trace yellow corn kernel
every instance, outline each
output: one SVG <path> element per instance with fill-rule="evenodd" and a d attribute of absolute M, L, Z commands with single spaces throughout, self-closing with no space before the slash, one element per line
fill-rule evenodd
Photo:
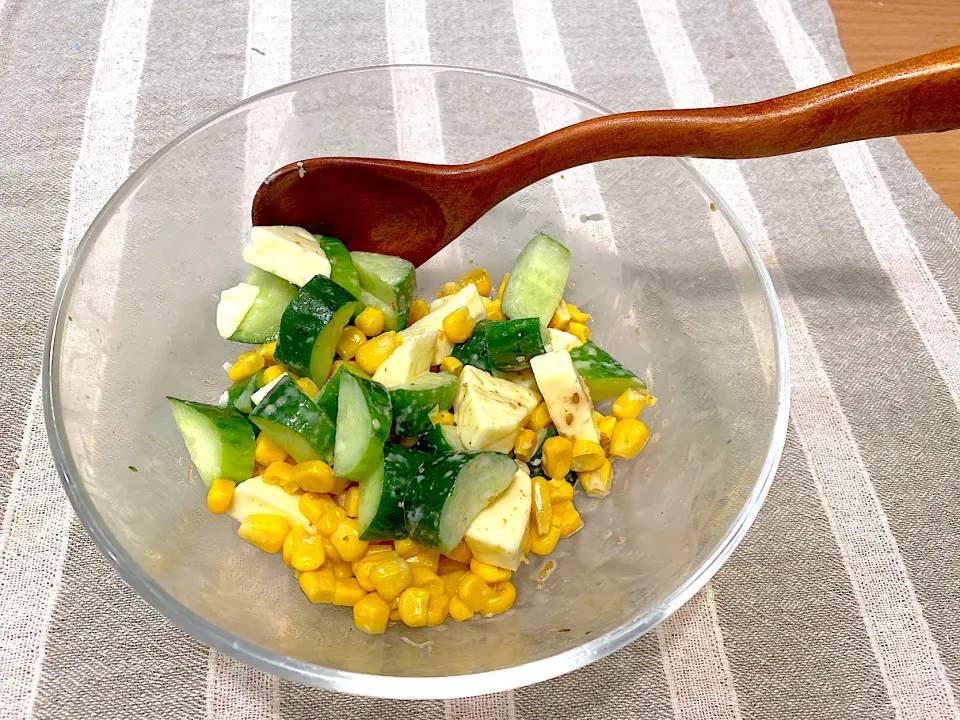
<path fill-rule="evenodd" d="M 327 559 L 327 564 L 331 565 L 338 563 L 342 563 L 342 559 L 337 550 L 333 545 L 329 537 L 321 535 L 323 539 L 323 545 L 326 561 Z"/>
<path fill-rule="evenodd" d="M 306 492 L 300 497 L 298 504 L 298 509 L 308 520 L 312 525 L 317 525 L 325 512 L 336 505 L 336 504 L 329 494 Z"/>
<path fill-rule="evenodd" d="M 458 571 L 467 571 L 469 567 L 468 563 L 463 563 L 452 559 L 441 554 L 436 573 L 442 577 L 445 574 Z"/>
<path fill-rule="evenodd" d="M 334 477 L 334 486 L 331 492 L 334 495 L 338 497 L 345 490 L 350 486 L 352 482 L 348 479 L 344 478 Z"/>
<path fill-rule="evenodd" d="M 407 558 L 406 561 L 412 567 L 420 567 L 428 569 L 434 572 L 438 571 L 439 565 L 440 554 L 437 550 L 421 549 L 418 553 Z"/>
<path fill-rule="evenodd" d="M 265 468 L 261 476 L 264 483 L 270 485 L 283 486 L 292 482 L 292 476 L 293 466 L 283 461 L 275 461 Z"/>
<path fill-rule="evenodd" d="M 268 367 L 274 365 L 276 362 L 274 357 L 277 344 L 277 341 L 273 341 L 261 345 L 256 348 L 256 352 L 261 356 Z"/>
<path fill-rule="evenodd" d="M 444 584 L 446 594 L 453 596 L 457 594 L 460 581 L 467 573 L 467 570 L 458 570 L 442 574 L 440 577 Z"/>
<path fill-rule="evenodd" d="M 228 376 L 231 381 L 237 382 L 253 375 L 265 366 L 265 359 L 255 351 L 243 353 L 239 355 L 237 361 L 233 364 L 228 372 Z"/>
<path fill-rule="evenodd" d="M 591 332 L 588 326 L 582 323 L 572 321 L 567 324 L 566 332 L 575 336 L 581 343 L 585 343 L 591 339 Z"/>
<path fill-rule="evenodd" d="M 470 571 L 479 577 L 487 583 L 491 584 L 508 580 L 513 576 L 510 570 L 498 567 L 481 561 L 474 557 L 470 563 Z"/>
<path fill-rule="evenodd" d="M 358 329 L 363 332 L 366 337 L 373 337 L 382 333 L 385 326 L 385 320 L 383 312 L 377 308 L 369 307 L 365 307 L 355 319 L 355 324 Z"/>
<path fill-rule="evenodd" d="M 542 445 L 542 467 L 548 477 L 560 479 L 564 478 L 570 471 L 572 462 L 572 444 L 566 437 L 557 436 L 547 439 Z"/>
<path fill-rule="evenodd" d="M 351 563 L 341 562 L 334 562 L 329 563 L 333 569 L 334 575 L 337 580 L 349 579 L 354 577 Z"/>
<path fill-rule="evenodd" d="M 339 525 L 330 538 L 331 542 L 344 562 L 351 562 L 360 558 L 365 554 L 369 545 L 369 541 L 360 541 L 359 536 L 359 530 L 357 520 L 347 516 Z"/>
<path fill-rule="evenodd" d="M 522 554 L 524 558 L 529 555 L 532 549 L 532 541 L 533 537 L 536 533 L 534 529 L 529 526 L 525 532 L 522 547 Z"/>
<path fill-rule="evenodd" d="M 369 634 L 381 634 L 385 632 L 388 624 L 390 610 L 386 602 L 375 593 L 371 592 L 353 605 L 353 615 L 355 627 L 360 630 Z"/>
<path fill-rule="evenodd" d="M 529 461 L 534 453 L 537 439 L 536 433 L 532 429 L 524 428 L 518 434 L 514 444 L 514 451 L 516 458 L 525 462 Z"/>
<path fill-rule="evenodd" d="M 526 426 L 533 431 L 538 432 L 546 427 L 551 423 L 551 419 L 549 413 L 546 403 L 541 402 L 533 410 Z"/>
<path fill-rule="evenodd" d="M 568 500 L 572 500 L 574 496 L 574 487 L 564 479 L 550 479 L 547 483 L 549 487 L 550 497 L 550 502 L 554 505 Z"/>
<path fill-rule="evenodd" d="M 290 566 L 299 571 L 312 571 L 318 569 L 325 561 L 325 555 L 322 537 L 304 532 L 303 534 L 297 533 L 290 554 Z"/>
<path fill-rule="evenodd" d="M 505 273 L 499 285 L 496 298 L 502 299 L 511 273 Z"/>
<path fill-rule="evenodd" d="M 605 447 L 609 446 L 617 420 L 617 418 L 610 416 L 605 416 L 599 413 L 594 413 L 596 428 L 597 426 L 601 446 Z"/>
<path fill-rule="evenodd" d="M 516 600 L 517 594 L 515 586 L 507 580 L 496 583 L 492 589 L 492 595 L 486 602 L 482 610 L 484 615 L 495 615 L 509 610 L 514 604 Z"/>
<path fill-rule="evenodd" d="M 298 579 L 301 590 L 311 603 L 334 603 L 337 582 L 331 567 L 323 567 L 319 569 L 301 573 Z"/>
<path fill-rule="evenodd" d="M 318 533 L 326 537 L 331 537 L 342 521 L 346 518 L 346 514 L 344 510 L 337 506 L 333 506 L 323 513 L 319 520 L 316 524 Z"/>
<path fill-rule="evenodd" d="M 339 606 L 354 606 L 367 596 L 367 592 L 359 584 L 355 578 L 335 579 L 335 590 L 333 604 Z"/>
<path fill-rule="evenodd" d="M 568 308 L 568 305 L 561 299 L 557 308 L 551 318 L 548 324 L 548 327 L 560 330 L 564 330 L 571 319 L 571 315 Z"/>
<path fill-rule="evenodd" d="M 334 479 L 333 472 L 329 465 L 321 460 L 312 460 L 296 464 L 291 470 L 291 479 L 301 488 L 305 491 L 317 493 L 330 493 L 334 487 Z"/>
<path fill-rule="evenodd" d="M 609 456 L 629 459 L 635 457 L 647 442 L 649 434 L 648 428 L 643 422 L 633 418 L 625 418 L 617 422 L 614 430 L 609 449 Z"/>
<path fill-rule="evenodd" d="M 397 557 L 396 553 L 387 546 L 379 546 L 371 545 L 365 555 L 352 563 L 353 573 L 362 587 L 369 592 L 375 592 L 376 588 L 370 578 L 370 572 L 374 566 L 389 559 Z M 388 552 L 370 552 L 379 548 L 386 548 Z"/>
<path fill-rule="evenodd" d="M 411 325 L 429 314 L 429 307 L 425 300 L 421 299 L 416 299 L 411 304 L 408 311 L 408 323 Z"/>
<path fill-rule="evenodd" d="M 282 560 L 287 567 L 293 568 L 291 557 L 294 545 L 298 537 L 302 537 L 307 535 L 307 531 L 302 526 L 293 526 L 287 534 L 283 542 L 282 549 Z M 309 568 L 312 570 L 317 568 Z"/>
<path fill-rule="evenodd" d="M 586 494 L 595 497 L 603 497 L 610 493 L 612 474 L 612 466 L 609 460 L 605 460 L 600 467 L 594 470 L 577 474 L 580 484 Z"/>
<path fill-rule="evenodd" d="M 244 540 L 265 552 L 273 554 L 281 551 L 284 539 L 290 530 L 290 523 L 282 516 L 270 514 L 251 514 L 241 524 L 238 530 L 238 535 Z"/>
<path fill-rule="evenodd" d="M 349 360 L 354 358 L 358 348 L 367 341 L 366 335 L 356 327 L 348 325 L 342 331 L 338 341 L 335 346 L 336 352 L 343 360 Z"/>
<path fill-rule="evenodd" d="M 435 407 L 434 410 L 430 412 L 428 416 L 433 425 L 446 425 L 451 426 L 455 424 L 455 418 L 453 414 L 447 411 L 436 411 Z"/>
<path fill-rule="evenodd" d="M 502 321 L 506 319 L 502 311 L 502 301 L 498 299 L 485 304 L 487 320 L 494 321 Z"/>
<path fill-rule="evenodd" d="M 457 591 L 458 597 L 466 604 L 468 608 L 474 612 L 480 612 L 493 592 L 487 583 L 481 578 L 471 572 L 467 572 L 461 579 Z"/>
<path fill-rule="evenodd" d="M 334 359 L 332 363 L 328 374 L 327 379 L 329 379 L 344 362 L 339 359 Z"/>
<path fill-rule="evenodd" d="M 255 461 L 261 465 L 268 466 L 277 462 L 283 462 L 287 457 L 287 452 L 268 437 L 267 433 L 261 432 L 258 436 L 255 443 Z M 290 479 L 288 475 L 286 479 Z"/>
<path fill-rule="evenodd" d="M 541 555 L 547 555 L 555 549 L 560 538 L 561 532 L 560 528 L 552 525 L 544 536 L 539 536 L 534 532 L 531 533 L 531 551 L 536 554 Z"/>
<path fill-rule="evenodd" d="M 463 288 L 468 284 L 474 284 L 480 296 L 489 296 L 492 289 L 492 284 L 490 276 L 486 269 L 478 268 L 468 272 L 459 278 L 458 282 Z"/>
<path fill-rule="evenodd" d="M 573 534 L 583 527 L 582 519 L 572 500 L 567 500 L 554 505 L 554 517 L 559 519 L 560 538 L 565 538 Z"/>
<path fill-rule="evenodd" d="M 214 514 L 221 514 L 225 513 L 231 504 L 236 486 L 236 482 L 222 478 L 216 478 L 212 482 L 208 490 L 206 502 L 208 510 Z"/>
<path fill-rule="evenodd" d="M 361 345 L 356 350 L 355 358 L 360 369 L 372 376 L 380 366 L 401 343 L 402 340 L 395 331 L 389 331 L 369 340 Z"/>
<path fill-rule="evenodd" d="M 441 286 L 437 294 L 438 299 L 454 295 L 462 289 L 458 282 L 447 282 Z"/>
<path fill-rule="evenodd" d="M 412 570 L 409 564 L 401 558 L 389 558 L 371 567 L 368 577 L 379 595 L 388 602 L 396 598 L 407 588 L 411 586 L 413 581 Z"/>
<path fill-rule="evenodd" d="M 422 549 L 416 542 L 409 538 L 394 541 L 394 548 L 401 558 L 412 557 L 422 550 Z"/>
<path fill-rule="evenodd" d="M 284 368 L 280 365 L 275 364 L 266 368 L 263 373 L 262 380 L 264 385 L 274 381 L 286 372 Z"/>
<path fill-rule="evenodd" d="M 576 440 L 573 444 L 571 470 L 578 472 L 583 472 L 593 470 L 599 467 L 602 463 L 605 457 L 605 451 L 599 443 L 588 440 Z"/>
<path fill-rule="evenodd" d="M 580 311 L 577 306 L 566 302 L 567 309 L 570 315 L 570 319 L 573 321 L 584 324 L 590 321 L 592 318 L 590 314 Z"/>
<path fill-rule="evenodd" d="M 441 371 L 447 372 L 458 376 L 462 370 L 463 364 L 460 360 L 452 356 L 448 356 L 442 360 L 439 367 Z"/>
<path fill-rule="evenodd" d="M 343 507 L 346 513 L 348 518 L 358 518 L 360 497 L 360 489 L 358 485 L 354 485 L 345 490 L 345 499 Z"/>
<path fill-rule="evenodd" d="M 541 477 L 533 478 L 532 487 L 531 520 L 532 518 L 538 535 L 542 537 L 547 534 L 550 527 L 553 513 L 550 497 L 550 488 L 545 479 Z"/>
<path fill-rule="evenodd" d="M 442 330 L 444 335 L 451 341 L 455 343 L 464 343 L 472 334 L 476 324 L 466 307 L 461 307 L 445 317 L 442 322 Z"/>
<path fill-rule="evenodd" d="M 445 556 L 461 563 L 468 564 L 472 556 L 472 552 L 464 539 L 458 544 L 454 549 L 447 553 L 445 553 Z"/>
<path fill-rule="evenodd" d="M 319 392 L 319 388 L 315 382 L 312 379 L 305 377 L 297 379 L 296 383 L 305 394 L 314 399 Z"/>
<path fill-rule="evenodd" d="M 631 387 L 626 390 L 617 397 L 613 402 L 611 408 L 612 415 L 618 420 L 637 418 L 641 411 L 647 405 L 647 394 L 639 388 Z"/>
<path fill-rule="evenodd" d="M 401 437 L 400 444 L 406 447 L 412 447 L 417 444 L 419 440 L 419 436 L 412 436 L 408 437 Z"/>
<path fill-rule="evenodd" d="M 474 611 L 468 607 L 464 601 L 459 598 L 459 596 L 453 595 L 449 601 L 448 608 L 450 617 L 457 622 L 462 622 L 471 619 L 474 615 Z"/>
<path fill-rule="evenodd" d="M 430 593 L 426 589 L 417 587 L 407 587 L 399 597 L 398 611 L 401 619 L 408 627 L 424 627 L 427 623 L 427 614 L 429 605 Z"/>
<path fill-rule="evenodd" d="M 450 596 L 445 594 L 431 594 L 428 601 L 427 616 L 427 626 L 437 626 L 442 624 L 446 619 L 449 614 L 449 610 Z"/>
<path fill-rule="evenodd" d="M 432 594 L 443 594 L 445 591 L 445 585 L 437 573 L 427 568 L 415 565 L 412 569 L 412 582 L 413 586 L 427 589 Z"/>

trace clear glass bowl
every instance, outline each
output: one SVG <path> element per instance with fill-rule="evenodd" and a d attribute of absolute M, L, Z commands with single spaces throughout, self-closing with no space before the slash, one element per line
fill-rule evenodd
<path fill-rule="evenodd" d="M 181 136 L 142 166 L 109 201 L 84 238 L 56 298 L 44 384 L 46 420 L 55 460 L 78 517 L 123 578 L 152 605 L 193 637 L 248 664 L 287 678 L 339 691 L 402 698 L 456 697 L 504 690 L 558 676 L 606 655 L 653 628 L 694 594 L 728 557 L 753 520 L 773 477 L 785 436 L 788 401 L 786 341 L 774 289 L 752 242 L 716 192 L 684 160 L 624 159 L 569 172 L 536 184 L 502 203 L 419 272 L 420 292 L 428 297 L 475 262 L 499 281 L 526 240 L 542 229 L 568 245 L 574 256 L 568 297 L 594 316 L 593 333 L 598 343 L 649 381 L 660 403 L 644 411 L 652 439 L 637 460 L 617 464 L 612 495 L 600 502 L 577 494 L 586 526 L 549 557 L 558 565 L 541 590 L 533 577 L 544 561 L 537 557 L 515 574 L 519 596 L 512 611 L 493 618 L 418 630 L 395 627 L 375 638 L 354 630 L 349 609 L 307 603 L 288 568 L 239 539 L 231 518 L 210 516 L 164 397 L 168 395 L 214 402 L 228 382 L 221 366 L 241 348 L 219 338 L 214 322 L 218 292 L 246 274 L 240 251 L 248 236 L 252 193 L 269 170 L 312 155 L 363 155 L 461 163 L 486 156 L 558 126 L 606 114 L 605 109 L 560 89 L 510 76 L 458 68 L 408 66 L 352 70 L 305 80 L 253 97 Z"/>

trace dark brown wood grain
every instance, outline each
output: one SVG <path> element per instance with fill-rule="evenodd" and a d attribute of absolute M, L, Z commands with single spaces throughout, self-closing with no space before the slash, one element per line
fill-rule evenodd
<path fill-rule="evenodd" d="M 313 158 L 283 167 L 258 189 L 253 206 L 254 225 L 290 224 L 340 237 L 350 248 L 399 255 L 419 265 L 441 250 L 496 204 L 526 186 L 570 167 L 617 158 L 640 156 L 671 156 L 736 159 L 769 157 L 870 138 L 960 129 L 960 46 L 956 46 L 836 81 L 826 85 L 753 104 L 705 109 L 648 111 L 611 115 L 572 125 L 485 159 L 462 165 L 436 165 L 380 159 L 348 158 Z"/>

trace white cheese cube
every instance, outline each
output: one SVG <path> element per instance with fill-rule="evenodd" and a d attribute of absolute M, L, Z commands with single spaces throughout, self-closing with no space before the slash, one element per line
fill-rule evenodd
<path fill-rule="evenodd" d="M 316 534 L 316 529 L 299 510 L 299 500 L 302 493 L 289 494 L 278 486 L 265 484 L 261 477 L 255 477 L 238 484 L 227 512 L 234 520 L 241 523 L 251 515 L 261 513 L 279 515 L 287 519 L 291 525 L 303 526 L 310 534 Z"/>
<path fill-rule="evenodd" d="M 553 351 L 560 350 L 565 350 L 569 351 L 583 345 L 579 338 L 567 332 L 553 328 L 547 328 L 549 343 Z"/>
<path fill-rule="evenodd" d="M 390 388 L 408 383 L 417 377 L 429 371 L 437 343 L 438 332 L 434 330 L 425 330 L 421 332 L 404 335 L 402 344 L 389 355 L 376 371 L 372 379 L 385 387 Z"/>
<path fill-rule="evenodd" d="M 302 286 L 318 274 L 329 278 L 331 271 L 331 266 L 324 251 L 318 244 L 312 234 L 302 228 L 291 226 L 254 226 L 251 232 L 251 240 L 243 249 L 242 256 L 245 262 L 278 276 L 298 286 Z"/>
<path fill-rule="evenodd" d="M 503 379 L 540 395 L 535 378 L 531 370 L 526 369 L 514 372 L 503 372 L 494 370 L 494 376 Z"/>
<path fill-rule="evenodd" d="M 513 571 L 517 570 L 521 563 L 524 537 L 527 527 L 531 509 L 532 495 L 531 477 L 526 473 L 519 469 L 508 487 L 489 505 L 477 515 L 470 525 L 464 538 L 474 556 L 482 562 Z"/>
<path fill-rule="evenodd" d="M 239 284 L 222 292 L 218 303 L 216 319 L 218 333 L 226 340 L 234 334 L 247 314 L 254 304 L 258 296 L 260 287 L 243 283 Z"/>
<path fill-rule="evenodd" d="M 531 367 L 551 418 L 560 434 L 571 440 L 588 440 L 599 443 L 599 435 L 593 417 L 593 405 L 586 385 L 577 374 L 568 350 L 555 350 L 530 359 Z"/>
<path fill-rule="evenodd" d="M 474 452 L 489 450 L 507 453 L 511 450 L 519 432 L 525 425 L 531 412 L 539 402 L 539 395 L 527 389 L 491 375 L 472 366 L 465 366 L 461 372 L 454 404 L 454 413 L 459 435 L 467 451 Z"/>
<path fill-rule="evenodd" d="M 455 294 L 438 300 L 431 304 L 431 312 L 427 315 L 400 333 L 403 337 L 427 330 L 434 330 L 438 331 L 436 350 L 430 364 L 437 365 L 452 353 L 454 343 L 444 336 L 441 330 L 443 321 L 449 314 L 465 306 L 475 323 L 486 318 L 486 309 L 474 284 L 469 284 Z"/>

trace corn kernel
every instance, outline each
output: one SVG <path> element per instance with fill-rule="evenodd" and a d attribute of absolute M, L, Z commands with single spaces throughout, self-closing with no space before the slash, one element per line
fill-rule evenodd
<path fill-rule="evenodd" d="M 296 383 L 300 389 L 312 399 L 316 397 L 319 392 L 319 388 L 315 382 L 312 379 L 305 377 L 297 379 Z"/>
<path fill-rule="evenodd" d="M 323 567 L 317 570 L 301 573 L 298 579 L 301 590 L 311 603 L 333 603 L 335 598 L 336 580 L 331 567 Z"/>
<path fill-rule="evenodd" d="M 514 604 L 516 600 L 517 594 L 515 586 L 510 581 L 502 581 L 495 584 L 492 589 L 493 591 L 491 596 L 486 602 L 482 610 L 484 615 L 495 615 L 509 610 Z"/>
<path fill-rule="evenodd" d="M 510 570 L 498 567 L 481 561 L 474 557 L 470 563 L 470 571 L 489 584 L 505 581 L 511 579 L 512 573 Z"/>
<path fill-rule="evenodd" d="M 354 576 L 351 563 L 341 562 L 333 562 L 327 564 L 330 564 L 333 570 L 335 578 L 338 580 L 344 580 L 355 577 Z"/>
<path fill-rule="evenodd" d="M 394 547 L 401 558 L 407 559 L 405 558 L 415 555 L 423 549 L 417 543 L 409 538 L 395 540 Z"/>
<path fill-rule="evenodd" d="M 588 440 L 576 440 L 573 444 L 571 470 L 578 472 L 583 472 L 597 469 L 602 463 L 605 457 L 605 453 L 602 447 L 599 443 Z"/>
<path fill-rule="evenodd" d="M 574 496 L 574 487 L 564 479 L 552 479 L 547 482 L 549 486 L 550 502 L 554 505 L 568 500 L 572 500 Z"/>
<path fill-rule="evenodd" d="M 238 530 L 238 535 L 244 540 L 265 552 L 273 554 L 281 551 L 284 539 L 290 530 L 290 523 L 282 516 L 270 514 L 251 514 L 241 524 Z"/>
<path fill-rule="evenodd" d="M 425 588 L 407 587 L 399 597 L 398 611 L 401 619 L 408 627 L 422 627 L 426 625 L 430 594 Z"/>
<path fill-rule="evenodd" d="M 446 573 L 439 575 L 444 584 L 446 594 L 453 596 L 457 594 L 460 581 L 467 573 L 467 570 L 458 570 Z"/>
<path fill-rule="evenodd" d="M 305 516 L 311 524 L 317 525 L 325 512 L 336 505 L 332 498 L 328 494 L 305 492 L 300 498 L 298 502 L 298 508 L 301 514 Z"/>
<path fill-rule="evenodd" d="M 437 299 L 451 296 L 457 293 L 462 288 L 457 282 L 447 282 L 441 286 L 437 294 Z"/>
<path fill-rule="evenodd" d="M 636 418 L 646 405 L 647 394 L 638 388 L 632 387 L 622 392 L 613 402 L 611 408 L 612 415 L 619 420 Z"/>
<path fill-rule="evenodd" d="M 416 299 L 411 304 L 408 311 L 408 323 L 411 325 L 429 314 L 429 307 L 425 300 L 421 299 Z"/>
<path fill-rule="evenodd" d="M 532 542 L 533 536 L 537 534 L 534 529 L 529 526 L 525 532 L 525 533 L 522 545 L 522 556 L 525 557 L 530 554 L 532 547 Z"/>
<path fill-rule="evenodd" d="M 469 563 L 472 556 L 472 552 L 464 539 L 458 544 L 454 549 L 447 553 L 445 553 L 446 557 L 461 563 Z"/>
<path fill-rule="evenodd" d="M 434 572 L 438 571 L 440 554 L 437 550 L 422 549 L 417 554 L 406 558 L 407 563 L 414 567 L 420 567 L 428 569 Z"/>
<path fill-rule="evenodd" d="M 427 616 L 427 626 L 434 626 L 441 625 L 446 619 L 449 614 L 449 608 L 450 596 L 445 594 L 431 594 L 428 601 Z"/>
<path fill-rule="evenodd" d="M 358 329 L 363 332 L 366 337 L 373 337 L 382 333 L 385 326 L 385 320 L 383 312 L 377 308 L 369 307 L 365 307 L 355 319 L 355 324 Z"/>
<path fill-rule="evenodd" d="M 358 518 L 359 511 L 360 489 L 358 485 L 354 485 L 345 490 L 345 498 L 343 508 L 346 513 L 348 518 Z"/>
<path fill-rule="evenodd" d="M 265 466 L 269 466 L 274 463 L 286 461 L 287 456 L 287 452 L 268 437 L 267 433 L 261 432 L 258 436 L 255 443 L 255 461 L 260 464 Z"/>
<path fill-rule="evenodd" d="M 442 322 L 442 330 L 444 335 L 451 341 L 455 343 L 464 343 L 472 334 L 476 324 L 466 307 L 462 307 L 455 310 L 445 317 Z"/>
<path fill-rule="evenodd" d="M 474 611 L 467 606 L 458 596 L 454 595 L 449 600 L 448 608 L 450 617 L 457 622 L 462 622 L 471 619 L 474 615 Z"/>
<path fill-rule="evenodd" d="M 324 564 L 325 556 L 322 537 L 304 532 L 303 534 L 297 533 L 290 554 L 290 566 L 299 571 L 314 571 Z"/>
<path fill-rule="evenodd" d="M 329 537 L 321 535 L 323 539 L 323 545 L 326 561 L 327 559 L 327 564 L 331 565 L 338 563 L 342 563 L 342 559 L 337 550 L 333 545 Z"/>
<path fill-rule="evenodd" d="M 445 586 L 443 581 L 436 572 L 427 568 L 418 566 L 412 567 L 412 582 L 413 586 L 426 589 L 432 594 L 443 594 L 445 591 Z"/>
<path fill-rule="evenodd" d="M 561 532 L 560 528 L 552 525 L 544 536 L 537 536 L 537 533 L 531 533 L 531 551 L 536 554 L 541 555 L 547 555 L 554 550 L 560 538 Z"/>
<path fill-rule="evenodd" d="M 385 632 L 388 624 L 390 610 L 386 602 L 375 593 L 371 592 L 353 605 L 353 615 L 355 627 L 360 630 L 369 634 L 380 634 Z"/>
<path fill-rule="evenodd" d="M 532 489 L 531 518 L 533 521 L 538 535 L 542 537 L 547 534 L 551 525 L 552 515 L 552 506 L 550 498 L 550 488 L 545 479 L 541 477 L 533 478 Z"/>
<path fill-rule="evenodd" d="M 526 426 L 533 431 L 538 432 L 546 427 L 551 423 L 551 419 L 549 413 L 546 403 L 541 402 L 533 410 Z"/>
<path fill-rule="evenodd" d="M 329 379 L 343 363 L 345 362 L 339 359 L 334 359 L 331 365 L 330 370 L 328 374 L 327 379 Z"/>
<path fill-rule="evenodd" d="M 329 539 L 344 562 L 351 562 L 362 557 L 366 552 L 369 542 L 359 540 L 359 530 L 357 521 L 353 518 L 346 517 L 338 526 Z"/>
<path fill-rule="evenodd" d="M 502 300 L 510 275 L 510 273 L 505 273 L 498 288 L 497 294 L 497 298 Z"/>
<path fill-rule="evenodd" d="M 389 331 L 367 341 L 356 349 L 355 359 L 360 369 L 372 376 L 380 366 L 400 345 L 402 341 L 395 331 Z"/>
<path fill-rule="evenodd" d="M 264 483 L 269 485 L 284 486 L 294 481 L 292 476 L 293 466 L 283 461 L 275 461 L 265 468 L 261 476 Z"/>
<path fill-rule="evenodd" d="M 412 568 L 401 558 L 389 558 L 371 567 L 368 577 L 379 595 L 388 602 L 396 598 L 407 588 L 411 586 L 413 581 Z"/>
<path fill-rule="evenodd" d="M 333 604 L 339 606 L 354 606 L 367 596 L 367 592 L 359 584 L 355 578 L 347 578 L 345 579 L 336 579 Z"/>
<path fill-rule="evenodd" d="M 556 436 L 546 440 L 542 447 L 542 464 L 544 472 L 551 478 L 563 478 L 570 472 L 572 461 L 572 444 L 566 437 Z"/>
<path fill-rule="evenodd" d="M 228 376 L 231 381 L 236 382 L 248 378 L 257 372 L 265 366 L 264 358 L 255 351 L 243 353 L 239 355 L 237 361 L 233 364 L 228 372 Z"/>
<path fill-rule="evenodd" d="M 617 420 L 614 416 L 605 416 L 595 412 L 595 423 L 598 431 L 601 447 L 605 448 L 609 446 Z"/>
<path fill-rule="evenodd" d="M 277 344 L 275 340 L 261 345 L 256 348 L 256 352 L 262 357 L 265 363 L 265 366 L 271 366 L 275 364 L 275 352 Z"/>
<path fill-rule="evenodd" d="M 583 523 L 580 515 L 573 502 L 568 499 L 554 506 L 554 519 L 559 518 L 559 528 L 561 538 L 566 538 L 573 534 L 583 527 Z"/>
<path fill-rule="evenodd" d="M 464 575 L 458 586 L 457 595 L 467 606 L 472 612 L 478 612 L 482 610 L 492 593 L 491 589 L 483 579 L 471 572 Z"/>
<path fill-rule="evenodd" d="M 355 357 L 357 349 L 367 341 L 367 337 L 357 327 L 348 325 L 342 330 L 338 341 L 335 346 L 336 352 L 343 360 L 349 360 Z"/>
<path fill-rule="evenodd" d="M 285 565 L 290 568 L 294 568 L 291 557 L 293 549 L 296 539 L 307 535 L 307 531 L 301 526 L 293 526 L 287 534 L 283 542 L 282 549 L 282 559 Z M 317 568 L 308 568 L 312 570 Z"/>
<path fill-rule="evenodd" d="M 619 457 L 627 459 L 635 457 L 647 442 L 649 434 L 647 426 L 641 421 L 631 418 L 627 418 L 617 421 L 609 448 L 609 457 Z"/>
<path fill-rule="evenodd" d="M 411 436 L 409 437 L 401 437 L 400 444 L 405 447 L 412 447 L 419 442 L 419 436 Z"/>
<path fill-rule="evenodd" d="M 506 319 L 502 311 L 502 301 L 500 299 L 489 302 L 489 304 L 485 304 L 486 312 L 486 319 L 492 321 L 502 321 Z"/>
<path fill-rule="evenodd" d="M 352 482 L 348 479 L 344 478 L 334 477 L 334 483 L 333 490 L 330 492 L 334 495 L 338 497 L 345 490 L 350 486 Z"/>
<path fill-rule="evenodd" d="M 433 425 L 444 425 L 451 426 L 455 424 L 455 419 L 453 414 L 447 411 L 436 411 L 435 407 L 434 410 L 430 412 L 428 416 Z"/>
<path fill-rule="evenodd" d="M 579 310 L 577 306 L 567 303 L 566 306 L 572 320 L 578 323 L 582 323 L 584 324 L 588 322 L 592 319 L 590 315 Z"/>
<path fill-rule="evenodd" d="M 490 276 L 486 269 L 478 268 L 468 272 L 459 278 L 458 282 L 463 288 L 468 284 L 474 284 L 480 296 L 488 296 L 491 292 L 492 288 L 492 284 Z"/>
<path fill-rule="evenodd" d="M 463 563 L 452 559 L 441 554 L 436 573 L 442 577 L 445 574 L 458 571 L 467 571 L 469 567 L 468 563 Z"/>
<path fill-rule="evenodd" d="M 514 451 L 516 458 L 528 463 L 534 453 L 537 439 L 536 434 L 533 430 L 524 427 L 518 434 L 514 444 Z"/>
<path fill-rule="evenodd" d="M 577 474 L 580 484 L 586 494 L 595 497 L 603 497 L 610 493 L 612 474 L 612 466 L 609 460 L 605 460 L 600 467 L 594 470 Z"/>
<path fill-rule="evenodd" d="M 440 364 L 440 370 L 458 376 L 462 370 L 463 364 L 460 360 L 451 355 L 443 359 Z"/>
<path fill-rule="evenodd" d="M 334 479 L 333 472 L 329 465 L 321 460 L 312 460 L 296 464 L 291 470 L 291 479 L 301 488 L 305 491 L 317 493 L 328 493 L 332 491 L 334 486 Z"/>
<path fill-rule="evenodd" d="M 371 545 L 365 555 L 352 563 L 352 568 L 355 576 L 362 587 L 369 592 L 375 592 L 376 588 L 370 578 L 370 572 L 374 566 L 389 559 L 397 557 L 396 553 L 387 546 L 379 546 Z M 371 552 L 379 548 L 387 548 L 387 552 Z"/>
<path fill-rule="evenodd" d="M 346 518 L 346 514 L 344 510 L 338 506 L 334 506 L 324 512 L 316 524 L 318 533 L 326 537 L 331 537 L 342 521 Z"/>
<path fill-rule="evenodd" d="M 571 315 L 568 308 L 568 305 L 561 299 L 557 307 L 548 324 L 548 327 L 564 331 L 571 319 Z"/>
<path fill-rule="evenodd" d="M 276 364 L 265 368 L 262 377 L 262 381 L 264 385 L 274 381 L 286 372 L 284 368 L 280 365 L 276 365 Z"/>
<path fill-rule="evenodd" d="M 585 343 L 591 339 L 591 332 L 588 326 L 578 322 L 572 321 L 567 324 L 566 330 L 569 334 L 574 335 L 581 343 Z"/>
<path fill-rule="evenodd" d="M 236 486 L 236 483 L 230 480 L 222 478 L 216 478 L 212 482 L 208 490 L 206 502 L 208 510 L 214 514 L 221 514 L 225 513 L 231 504 Z"/>

